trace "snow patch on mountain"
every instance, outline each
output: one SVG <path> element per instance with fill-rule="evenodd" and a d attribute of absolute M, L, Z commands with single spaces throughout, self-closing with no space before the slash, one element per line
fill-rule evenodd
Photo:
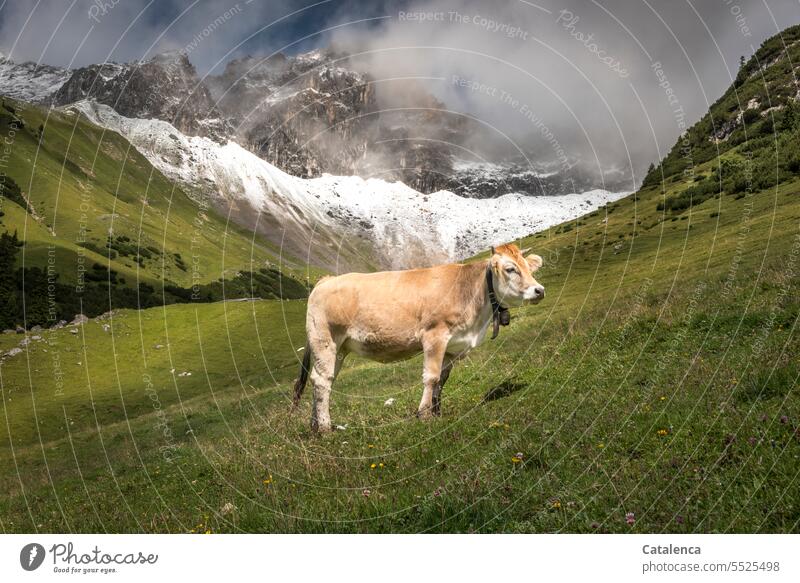
<path fill-rule="evenodd" d="M 68 69 L 39 64 L 32 62 L 17 63 L 7 58 L 0 52 L 0 94 L 22 101 L 35 102 L 44 102 L 70 78 L 72 71 Z"/>
<path fill-rule="evenodd" d="M 425 195 L 402 183 L 348 176 L 325 175 L 314 179 L 302 179 L 287 174 L 232 141 L 222 145 L 207 138 L 186 136 L 164 121 L 125 118 L 106 105 L 83 101 L 71 106 L 96 124 L 123 135 L 158 169 L 193 193 L 202 193 L 215 203 L 246 205 L 256 212 L 242 212 L 235 216 L 247 226 L 254 227 L 258 217 L 270 217 L 281 233 L 265 233 L 275 241 L 303 232 L 323 244 L 361 241 L 383 267 L 400 268 L 464 259 L 492 245 L 510 241 L 581 215 L 628 194 L 595 190 L 579 194 L 534 197 L 511 193 L 492 199 L 468 199 L 444 190 Z"/>

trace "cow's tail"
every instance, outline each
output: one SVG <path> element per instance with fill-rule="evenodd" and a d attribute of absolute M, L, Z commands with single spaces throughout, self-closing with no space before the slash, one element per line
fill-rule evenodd
<path fill-rule="evenodd" d="M 298 377 L 294 383 L 293 408 L 297 406 L 301 398 L 308 379 L 311 359 L 311 346 L 307 343 L 305 347 L 301 366 Z"/>

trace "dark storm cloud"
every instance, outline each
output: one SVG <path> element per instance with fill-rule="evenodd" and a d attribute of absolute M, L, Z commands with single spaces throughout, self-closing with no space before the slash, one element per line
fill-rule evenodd
<path fill-rule="evenodd" d="M 796 0 L 762 2 L 755 0 L 655 1 L 608 0 L 601 2 L 571 0 L 490 2 L 465 0 L 425 0 L 395 11 L 379 30 L 366 35 L 348 28 L 340 31 L 335 40 L 352 50 L 365 52 L 362 58 L 378 78 L 416 76 L 437 78 L 425 83 L 453 108 L 471 112 L 493 127 L 498 139 L 540 144 L 536 151 L 543 159 L 558 158 L 562 151 L 591 159 L 596 155 L 602 167 L 635 168 L 637 181 L 649 162 L 662 158 L 684 128 L 700 118 L 735 78 L 740 56 L 750 56 L 763 40 L 800 20 L 800 3 Z"/>
<path fill-rule="evenodd" d="M 616 165 L 626 171 L 635 168 L 637 180 L 649 162 L 661 158 L 685 126 L 695 122 L 733 81 L 741 55 L 749 56 L 764 39 L 800 21 L 799 0 L 603 0 L 503 0 L 426 0 L 403 2 L 342 0 L 196 1 L 160 0 L 7 0 L 0 9 L 0 48 L 14 59 L 73 66 L 108 60 L 124 61 L 145 58 L 164 49 L 189 49 L 189 57 L 202 73 L 242 52 L 265 53 L 290 45 L 290 52 L 332 42 L 363 55 L 358 59 L 381 82 L 384 97 L 393 95 L 391 77 L 415 77 L 454 110 L 469 112 L 492 130 L 498 142 L 521 143 L 543 159 L 557 159 L 561 153 L 597 159 L 602 167 Z M 395 86 L 408 89 L 406 78 Z"/>
<path fill-rule="evenodd" d="M 317 27 L 320 14 L 330 15 L 329 6 L 337 2 L 326 2 L 312 9 L 302 10 L 313 2 L 292 0 L 247 1 L 219 0 L 8 0 L 0 10 L 0 48 L 16 61 L 28 60 L 63 66 L 77 66 L 106 61 L 128 61 L 146 58 L 164 50 L 188 50 L 192 62 L 203 72 L 214 66 L 220 59 L 226 59 L 250 49 L 270 50 L 309 34 L 308 26 Z"/>

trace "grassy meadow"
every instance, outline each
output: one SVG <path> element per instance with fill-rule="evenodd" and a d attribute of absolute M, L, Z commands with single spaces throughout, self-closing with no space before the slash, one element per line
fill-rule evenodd
<path fill-rule="evenodd" d="M 456 367 L 443 393 L 443 417 L 423 423 L 413 417 L 421 389 L 421 358 L 389 366 L 349 358 L 333 390 L 332 417 L 342 429 L 321 438 L 310 434 L 310 388 L 297 412 L 289 410 L 290 387 L 304 343 L 302 300 L 173 305 L 139 311 L 123 310 L 76 327 L 42 331 L 20 354 L 5 358 L 0 370 L 3 408 L 0 436 L 0 528 L 5 532 L 616 532 L 800 532 L 800 415 L 797 317 L 800 306 L 800 181 L 743 196 L 717 195 L 678 213 L 658 206 L 687 187 L 681 177 L 643 190 L 601 210 L 522 241 L 546 258 L 538 278 L 548 289 L 547 299 L 537 306 L 513 310 L 511 325 Z M 0 350 L 17 347 L 21 335 L 1 335 Z M 709 165 L 696 168 L 698 174 L 713 172 Z"/>

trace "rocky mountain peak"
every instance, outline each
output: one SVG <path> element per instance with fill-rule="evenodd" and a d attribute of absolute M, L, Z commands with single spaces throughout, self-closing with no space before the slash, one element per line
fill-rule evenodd
<path fill-rule="evenodd" d="M 10 59 L 4 54 L 0 52 L 0 93 L 11 98 L 34 103 L 43 102 L 67 80 L 72 73 L 69 69 L 26 61 L 21 63 L 17 63 Z"/>
<path fill-rule="evenodd" d="M 170 51 L 165 51 L 157 54 L 146 61 L 154 64 L 158 64 L 162 66 L 176 66 L 191 71 L 191 74 L 196 74 L 195 67 L 191 64 L 185 51 L 177 50 L 172 50 Z"/>
<path fill-rule="evenodd" d="M 65 105 L 88 99 L 110 106 L 123 115 L 134 118 L 153 118 L 168 121 L 187 134 L 221 139 L 228 133 L 229 129 L 224 117 L 216 107 L 206 87 L 198 78 L 195 68 L 183 52 L 170 52 L 157 55 L 146 61 L 136 61 L 124 64 L 102 63 L 76 69 L 71 76 L 53 95 L 52 100 L 55 105 Z"/>

